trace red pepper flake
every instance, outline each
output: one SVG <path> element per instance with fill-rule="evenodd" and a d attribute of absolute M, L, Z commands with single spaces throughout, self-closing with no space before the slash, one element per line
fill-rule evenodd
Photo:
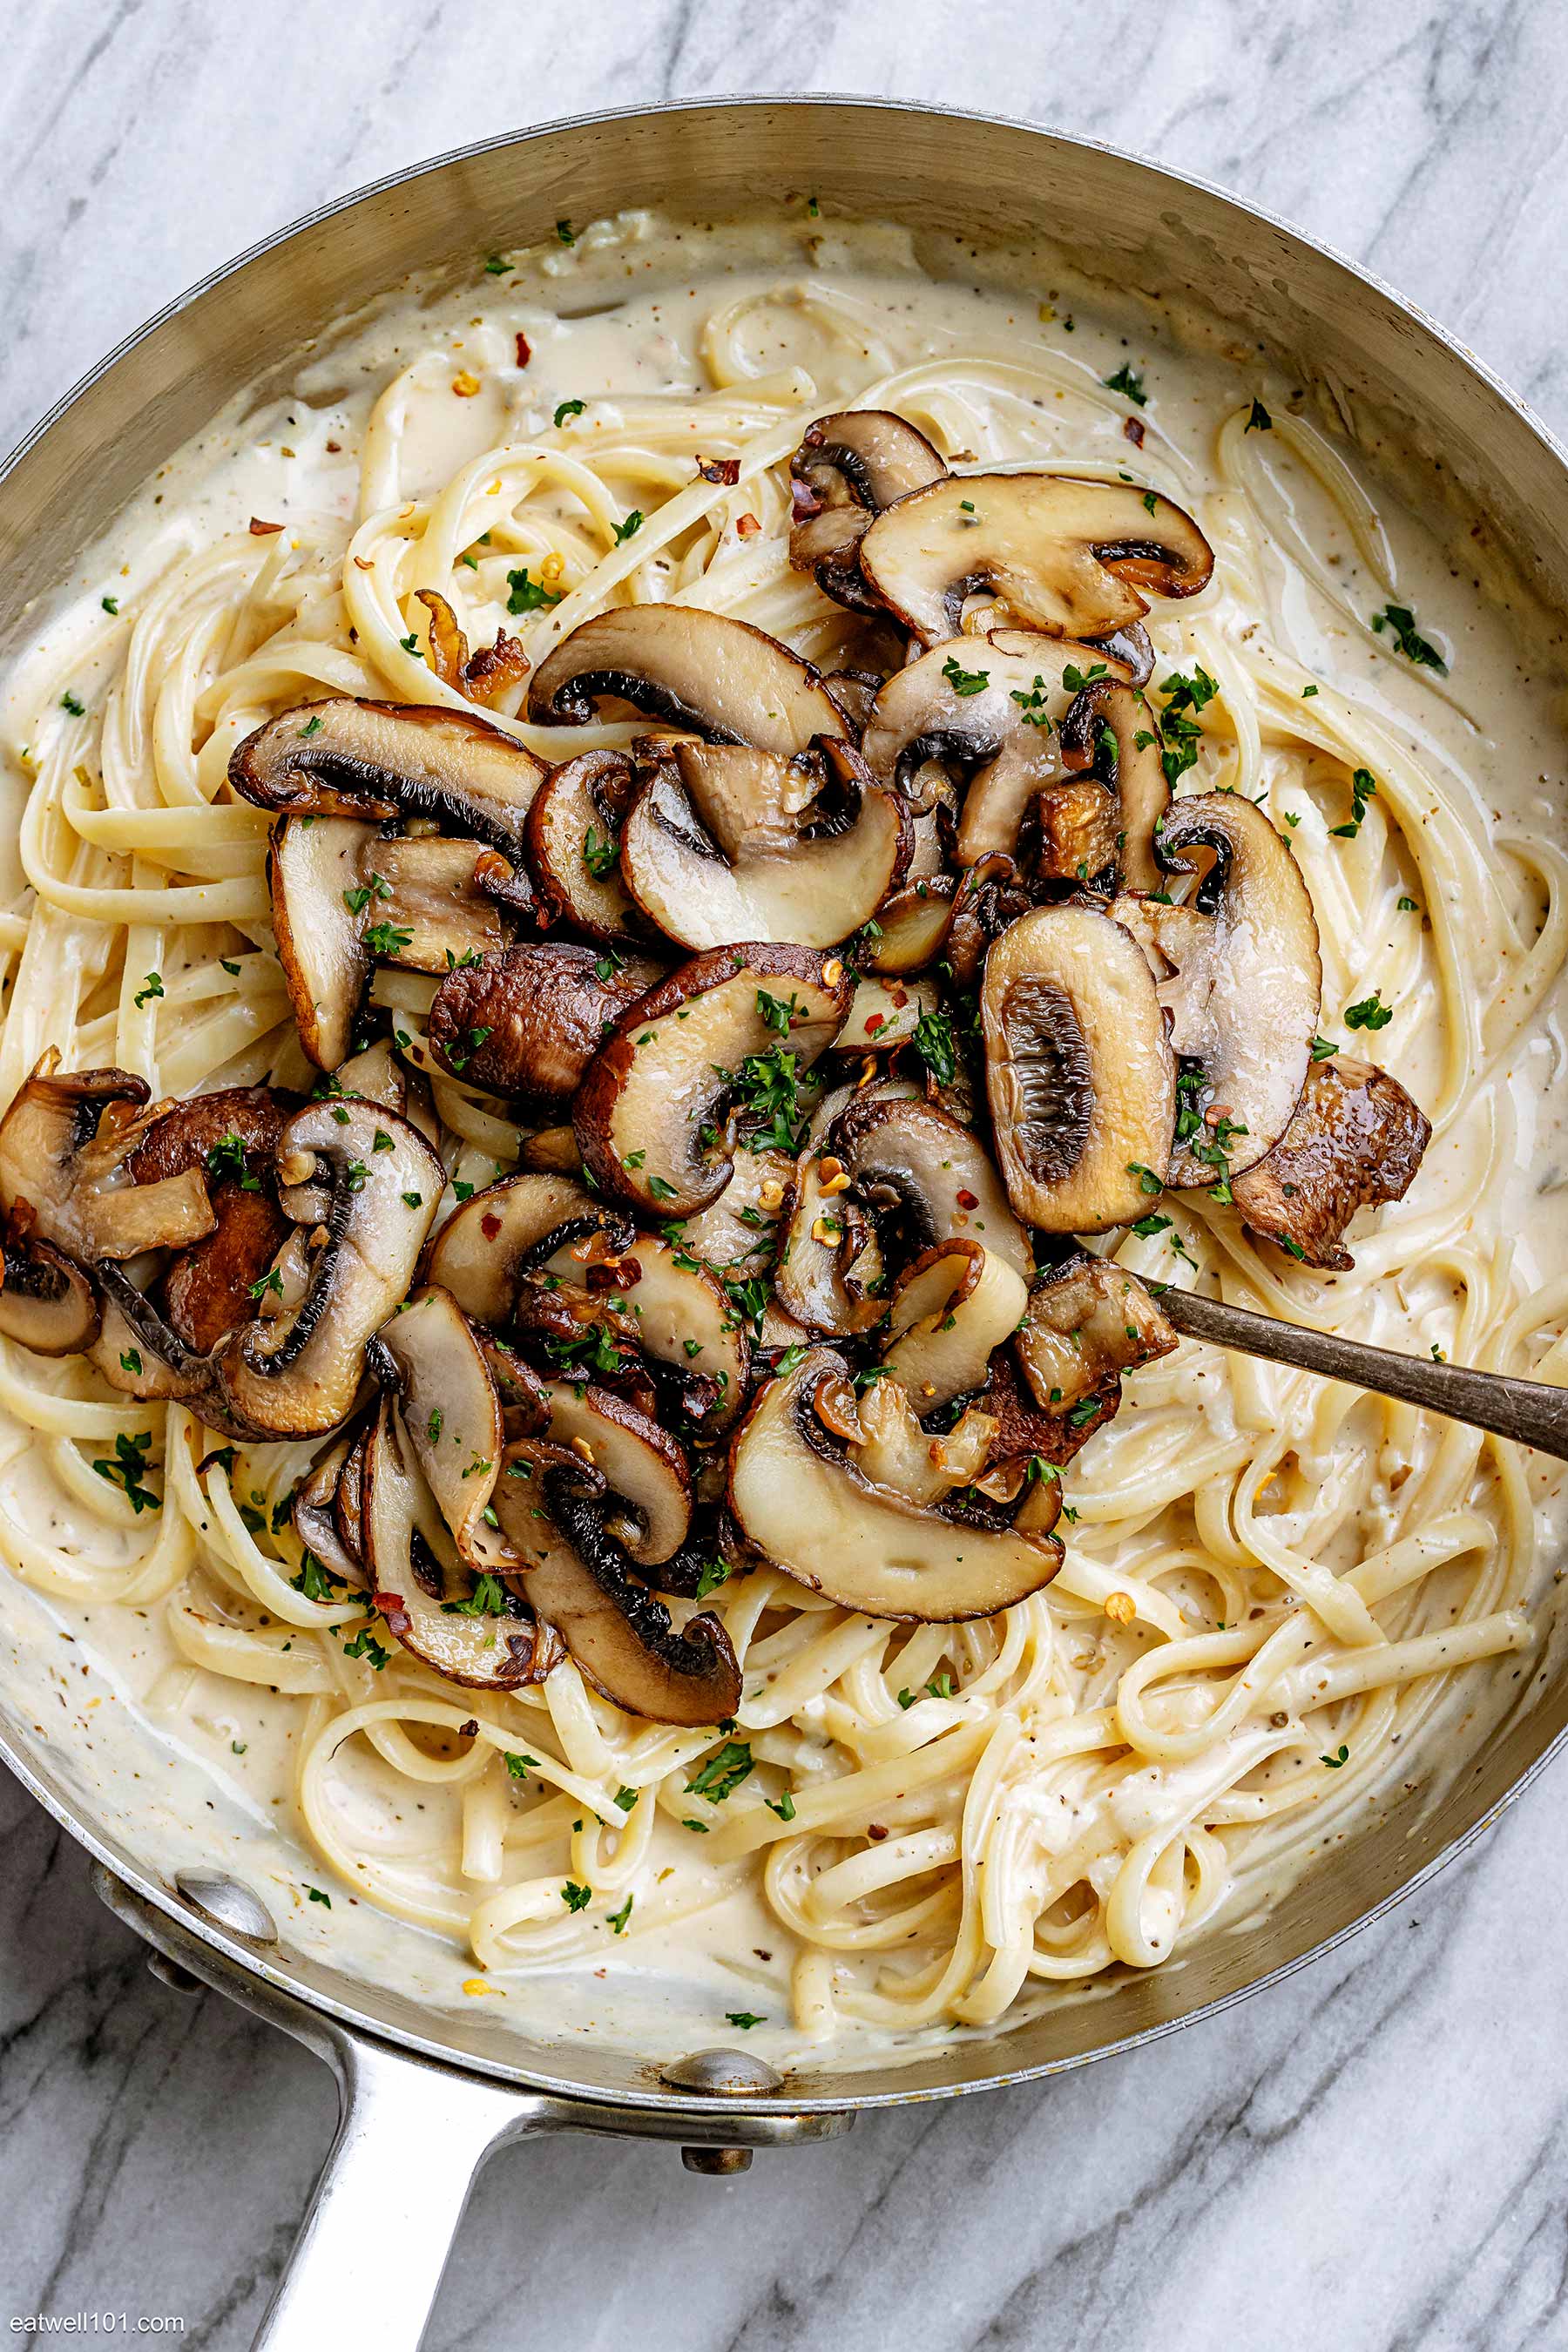
<path fill-rule="evenodd" d="M 896 1009 L 902 1009 L 910 1001 L 908 991 L 900 986 L 892 992 L 890 1000 Z"/>
<path fill-rule="evenodd" d="M 1142 419 L 1130 415 L 1124 421 L 1123 429 L 1124 436 L 1135 447 L 1142 448 L 1145 438 L 1145 427 Z"/>
<path fill-rule="evenodd" d="M 248 526 L 249 533 L 255 536 L 267 536 L 280 532 L 285 527 L 279 522 L 262 520 L 253 516 L 249 520 Z"/>
<path fill-rule="evenodd" d="M 888 1837 L 889 1832 L 887 1826 L 875 1822 L 868 1823 L 867 1835 L 873 1842 L 882 1842 Z"/>
<path fill-rule="evenodd" d="M 492 1240 L 499 1236 L 501 1229 L 501 1218 L 498 1213 L 491 1212 L 485 1212 L 481 1219 L 481 1232 L 486 1239 Z"/>
<path fill-rule="evenodd" d="M 966 1188 L 958 1190 L 956 1196 L 957 1203 L 967 1211 L 973 1211 L 979 1206 L 978 1197 Z"/>
<path fill-rule="evenodd" d="M 885 1024 L 886 1015 L 879 1013 L 874 1013 L 867 1017 L 864 1025 L 867 1035 L 874 1034 Z"/>
<path fill-rule="evenodd" d="M 518 368 L 525 368 L 529 365 L 531 356 L 531 347 L 525 334 L 520 331 L 515 335 L 515 362 Z"/>
<path fill-rule="evenodd" d="M 401 1595 L 389 1592 L 372 1592 L 371 1606 L 378 1612 L 395 1634 L 401 1634 L 408 1630 L 411 1621 Z"/>
<path fill-rule="evenodd" d="M 325 451 L 329 454 L 341 454 L 342 444 L 334 439 L 329 439 L 324 444 Z"/>
<path fill-rule="evenodd" d="M 740 459 L 711 460 L 700 457 L 696 459 L 700 477 L 710 483 L 722 486 L 732 487 L 739 481 Z"/>
<path fill-rule="evenodd" d="M 761 530 L 760 520 L 749 511 L 739 518 L 736 527 L 738 537 L 748 539 L 758 534 Z"/>

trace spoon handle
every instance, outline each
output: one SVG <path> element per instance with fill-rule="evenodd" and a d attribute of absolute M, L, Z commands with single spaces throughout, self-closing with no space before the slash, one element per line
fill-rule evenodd
<path fill-rule="evenodd" d="M 1184 1334 L 1257 1357 L 1299 1367 L 1411 1403 L 1568 1460 L 1568 1388 L 1416 1358 L 1291 1324 L 1168 1286 L 1156 1294 L 1171 1322 Z"/>

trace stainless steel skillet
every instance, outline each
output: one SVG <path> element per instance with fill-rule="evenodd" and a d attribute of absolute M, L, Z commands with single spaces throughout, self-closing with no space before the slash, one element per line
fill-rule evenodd
<path fill-rule="evenodd" d="M 1237 347 L 1260 345 L 1365 445 L 1398 457 L 1405 495 L 1485 520 L 1489 535 L 1552 614 L 1568 616 L 1568 463 L 1512 395 L 1396 296 L 1289 230 L 1213 190 L 1095 145 L 993 120 L 892 104 L 805 98 L 721 101 L 587 118 L 483 145 L 380 184 L 254 249 L 140 331 L 47 417 L 0 476 L 0 656 L 138 484 L 239 388 L 284 366 L 309 339 L 415 270 L 471 271 L 478 257 L 549 235 L 555 221 L 664 203 L 686 212 L 752 207 L 810 190 L 824 207 L 993 240 L 1047 232 L 1095 276 L 1199 305 L 1227 325 Z M 1544 1764 L 1568 1718 L 1568 1673 L 1552 1641 L 1519 1672 L 1509 1707 L 1438 1801 L 1390 1803 L 1253 1929 L 1219 1937 L 1156 1974 L 1128 1979 L 994 2038 L 956 2041 L 910 2063 L 851 2071 L 826 2057 L 781 2081 L 743 2053 L 672 2050 L 660 2026 L 639 2055 L 563 2032 L 522 2038 L 479 2001 L 460 2016 L 392 1992 L 279 1940 L 238 1874 L 163 1877 L 96 1799 L 76 1756 L 47 1737 L 30 1708 L 0 1715 L 0 1755 L 94 1857 L 103 1898 L 155 1948 L 154 1966 L 174 1984 L 205 1979 L 293 2033 L 334 2066 L 343 2095 L 342 2124 L 289 2271 L 259 2339 L 272 2348 L 366 2340 L 392 2352 L 416 2343 L 474 2173 L 502 2139 L 563 2128 L 650 2136 L 681 2144 L 698 2170 L 735 2169 L 750 2148 L 794 2145 L 846 2129 L 859 2107 L 948 2095 L 1040 2076 L 1153 2037 L 1258 1989 L 1365 1923 L 1460 1848 Z M 355 2251 L 394 2234 L 397 2264 L 356 2264 Z M 353 2320 L 337 2305 L 352 2279 Z"/>

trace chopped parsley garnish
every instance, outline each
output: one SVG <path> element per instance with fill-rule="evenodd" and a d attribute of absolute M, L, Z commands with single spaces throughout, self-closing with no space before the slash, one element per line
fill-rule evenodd
<path fill-rule="evenodd" d="M 1130 1230 L 1139 1237 L 1151 1238 L 1172 1227 L 1173 1222 L 1170 1216 L 1163 1213 L 1152 1213 L 1133 1223 Z"/>
<path fill-rule="evenodd" d="M 632 509 L 624 521 L 614 526 L 615 544 L 623 544 L 631 539 L 641 528 L 644 519 L 640 510 Z"/>
<path fill-rule="evenodd" d="M 1386 629 L 1394 635 L 1398 651 L 1417 667 L 1427 667 L 1445 677 L 1447 673 L 1447 664 L 1438 651 L 1416 628 L 1413 612 L 1409 607 L 1397 606 L 1390 603 L 1379 613 L 1372 616 L 1372 628 L 1379 635 Z"/>
<path fill-rule="evenodd" d="M 332 1907 L 331 1898 L 326 1893 L 310 1885 L 307 1889 L 309 1900 L 329 1908 Z"/>
<path fill-rule="evenodd" d="M 1349 1029 L 1376 1031 L 1387 1026 L 1393 1017 L 1393 1007 L 1383 1005 L 1379 990 L 1375 988 L 1369 996 L 1346 1008 L 1343 1016 L 1345 1024 Z"/>
<path fill-rule="evenodd" d="M 989 673 L 985 671 L 965 671 L 954 656 L 950 656 L 943 666 L 942 675 L 960 698 L 973 697 L 983 691 L 989 683 Z"/>
<path fill-rule="evenodd" d="M 584 413 L 586 404 L 582 399 L 569 399 L 560 403 L 553 412 L 553 425 L 559 430 L 569 417 Z"/>
<path fill-rule="evenodd" d="M 1271 430 L 1273 422 L 1269 413 L 1258 398 L 1253 397 L 1244 432 Z"/>
<path fill-rule="evenodd" d="M 1345 1744 L 1342 1743 L 1334 1755 L 1321 1755 L 1319 1760 L 1330 1769 L 1341 1769 L 1348 1759 L 1350 1751 Z"/>
<path fill-rule="evenodd" d="M 1314 1036 L 1311 1046 L 1311 1058 L 1314 1063 L 1329 1059 L 1340 1051 L 1338 1044 L 1320 1036 Z"/>
<path fill-rule="evenodd" d="M 464 1600 L 442 1603 L 443 1613 L 453 1613 L 469 1616 L 497 1616 L 507 1612 L 507 1596 L 497 1577 L 482 1573 L 476 1581 L 473 1592 Z"/>
<path fill-rule="evenodd" d="M 231 1131 L 222 1137 L 208 1151 L 205 1158 L 206 1173 L 213 1181 L 236 1181 L 243 1191 L 260 1192 L 261 1181 L 249 1171 L 243 1139 L 237 1133 Z"/>
<path fill-rule="evenodd" d="M 787 1791 L 777 1801 L 764 1801 L 767 1810 L 774 1813 L 781 1822 L 787 1823 L 795 1818 L 795 1808 L 792 1794 Z"/>
<path fill-rule="evenodd" d="M 915 1026 L 911 1042 L 938 1084 L 951 1084 L 957 1071 L 957 1051 L 949 1017 L 942 1011 L 921 1014 Z"/>
<path fill-rule="evenodd" d="M 342 1643 L 342 1655 L 353 1658 L 363 1658 L 378 1673 L 389 1663 L 391 1652 L 373 1635 L 370 1622 L 367 1618 L 353 1640 Z"/>
<path fill-rule="evenodd" d="M 92 1465 L 95 1472 L 110 1483 L 121 1485 L 135 1513 L 138 1517 L 143 1509 L 155 1510 L 161 1508 L 161 1498 L 142 1482 L 151 1465 L 147 1457 L 153 1442 L 151 1431 L 131 1435 L 121 1432 L 115 1438 L 115 1460 L 97 1459 Z"/>
<path fill-rule="evenodd" d="M 765 1026 L 777 1032 L 780 1036 L 787 1036 L 792 1024 L 799 1010 L 797 999 L 793 991 L 787 1002 L 774 997 L 759 988 L 756 992 L 756 1009 Z"/>
<path fill-rule="evenodd" d="M 1026 691 L 1016 689 L 1011 690 L 1010 698 L 1020 708 L 1023 722 L 1048 732 L 1053 723 L 1047 708 L 1047 689 L 1040 675 L 1037 674 L 1030 689 Z"/>
<path fill-rule="evenodd" d="M 1412 911 L 1419 911 L 1418 902 L 1407 895 L 1401 895 L 1396 902 L 1396 911 L 1405 912 Z"/>
<path fill-rule="evenodd" d="M 1103 1401 L 1099 1395 L 1084 1399 L 1071 1408 L 1067 1417 L 1073 1427 L 1082 1427 L 1100 1412 Z"/>
<path fill-rule="evenodd" d="M 563 601 L 564 591 L 553 592 L 531 578 L 529 570 L 525 567 L 508 572 L 509 595 L 507 608 L 509 614 L 517 615 L 552 607 Z"/>
<path fill-rule="evenodd" d="M 563 245 L 570 247 L 575 243 L 576 238 L 568 218 L 560 218 L 555 225 L 555 230 L 558 240 Z"/>
<path fill-rule="evenodd" d="M 729 1740 L 707 1758 L 692 1779 L 686 1783 L 687 1792 L 700 1795 L 714 1805 L 725 1801 L 753 1770 L 754 1763 L 750 1744 L 742 1741 Z"/>
<path fill-rule="evenodd" d="M 1106 387 L 1121 394 L 1141 407 L 1146 404 L 1147 395 L 1141 375 L 1126 362 L 1116 373 L 1103 380 Z"/>
<path fill-rule="evenodd" d="M 944 1671 L 929 1680 L 925 1685 L 926 1692 L 933 1697 L 951 1701 L 955 1696 L 955 1687 L 951 1671 Z"/>
<path fill-rule="evenodd" d="M 612 832 L 601 838 L 591 824 L 585 834 L 583 851 L 584 863 L 595 878 L 602 878 L 615 867 L 620 854 L 618 840 Z"/>
<path fill-rule="evenodd" d="M 731 1572 L 730 1564 L 721 1559 L 715 1559 L 704 1563 L 700 1572 L 694 1598 L 700 1601 L 727 1581 Z"/>
<path fill-rule="evenodd" d="M 299 1573 L 289 1580 L 291 1586 L 308 1600 L 321 1601 L 330 1601 L 333 1598 L 329 1573 L 316 1556 L 307 1549 L 303 1551 Z"/>
<path fill-rule="evenodd" d="M 749 2012 L 726 2012 L 727 2022 L 740 2030 L 748 2030 L 765 2021 L 765 2016 Z"/>
<path fill-rule="evenodd" d="M 111 616 L 117 616 L 119 613 L 119 599 L 113 595 L 106 594 L 100 598 L 101 608 Z"/>
<path fill-rule="evenodd" d="M 139 1376 L 142 1370 L 142 1360 L 138 1350 L 133 1348 L 121 1353 L 120 1359 L 121 1368 L 134 1376 Z"/>
<path fill-rule="evenodd" d="M 486 259 L 483 265 L 485 274 L 495 276 L 510 274 L 513 267 L 510 260 L 493 252 Z"/>
<path fill-rule="evenodd" d="M 1139 1177 L 1140 1190 L 1148 1194 L 1159 1194 L 1164 1188 L 1163 1180 L 1151 1169 L 1144 1164 L 1129 1162 L 1127 1166 L 1128 1171 Z"/>
<path fill-rule="evenodd" d="M 165 992 L 161 974 L 155 971 L 150 971 L 145 975 L 142 987 L 133 997 L 133 1005 L 140 1010 L 148 1001 L 163 998 Z"/>
<path fill-rule="evenodd" d="M 1173 785 L 1196 763 L 1198 745 L 1205 732 L 1193 715 L 1201 711 L 1218 692 L 1216 682 L 1196 664 L 1191 678 L 1174 671 L 1163 680 L 1159 690 L 1167 699 L 1161 717 L 1162 764 L 1168 783 Z"/>
<path fill-rule="evenodd" d="M 1357 768 L 1353 772 L 1352 787 L 1352 812 L 1350 823 L 1330 828 L 1332 836 L 1352 839 L 1359 834 L 1370 800 L 1376 794 L 1377 786 L 1370 772 L 1364 768 Z"/>
<path fill-rule="evenodd" d="M 592 1899 L 592 1893 L 589 1887 L 569 1880 L 561 1888 L 561 1897 L 568 1911 L 574 1914 L 585 1908 Z"/>
<path fill-rule="evenodd" d="M 629 1893 L 619 1911 L 608 1915 L 607 1922 L 613 1932 L 618 1936 L 625 1932 L 634 1906 L 635 1895 Z"/>
<path fill-rule="evenodd" d="M 344 905 L 351 913 L 357 914 L 363 912 L 373 898 L 383 899 L 392 897 L 392 887 L 381 875 L 372 872 L 367 885 L 344 890 L 342 895 Z"/>
<path fill-rule="evenodd" d="M 798 1099 L 799 1068 L 795 1053 L 780 1044 L 764 1054 L 747 1056 L 737 1075 L 739 1107 L 753 1134 L 749 1138 L 754 1150 L 771 1146 L 793 1154 L 802 1114 Z"/>
<path fill-rule="evenodd" d="M 86 707 L 71 691 L 68 690 L 60 697 L 60 706 L 69 715 L 77 717 L 84 715 Z"/>
<path fill-rule="evenodd" d="M 381 921 L 368 928 L 362 935 L 363 944 L 373 956 L 395 957 L 411 945 L 414 935 L 412 929 L 401 928 L 386 921 Z"/>
<path fill-rule="evenodd" d="M 509 1776 L 521 1782 L 525 1781 L 530 1768 L 537 1769 L 539 1761 L 529 1755 L 520 1754 L 514 1751 L 506 1751 L 504 1759 Z"/>

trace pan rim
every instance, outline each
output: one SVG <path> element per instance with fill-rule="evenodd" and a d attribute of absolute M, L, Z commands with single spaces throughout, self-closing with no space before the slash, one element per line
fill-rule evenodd
<path fill-rule="evenodd" d="M 1178 2015 L 1165 2017 L 1093 2048 L 958 2081 L 829 2095 L 811 2094 L 808 2074 L 776 2096 L 742 2096 L 718 2102 L 649 2085 L 647 2091 L 606 2087 L 458 2051 L 438 2037 L 390 2023 L 313 1986 L 194 1915 L 169 1886 L 116 1847 L 39 1776 L 0 1721 L 0 1759 L 37 1802 L 110 1873 L 235 1969 L 362 2038 L 437 2064 L 453 2074 L 504 2083 L 523 2091 L 621 2111 L 763 2117 L 879 2109 L 997 2090 L 1047 2078 L 1136 2050 L 1189 2026 L 1211 2021 L 1332 1953 L 1421 1890 L 1492 1827 L 1568 1744 L 1568 1725 L 1552 1735 L 1496 1801 L 1366 1910 L 1256 1978 Z M 781 93 L 742 92 L 587 110 L 449 148 L 378 177 L 291 219 L 197 278 L 125 335 L 87 370 L 34 422 L 0 462 L 0 488 L 79 402 L 145 341 L 258 259 L 364 204 L 455 165 L 552 137 L 633 121 L 761 110 L 915 116 L 1019 132 L 1133 168 L 1175 192 L 1189 190 L 1225 208 L 1245 232 L 1271 231 L 1359 288 L 1371 289 L 1452 359 L 1521 423 L 1568 480 L 1568 448 L 1504 379 L 1411 299 L 1324 240 L 1205 178 L 1104 140 L 989 110 L 829 90 Z M 994 2046 L 1005 2047 L 1005 2031 L 994 2034 Z"/>

